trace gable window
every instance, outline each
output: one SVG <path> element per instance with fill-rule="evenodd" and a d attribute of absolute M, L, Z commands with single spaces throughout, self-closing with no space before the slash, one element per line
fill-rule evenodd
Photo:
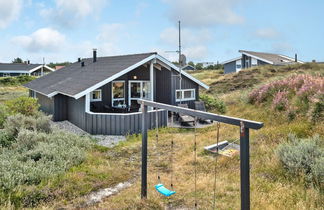
<path fill-rule="evenodd" d="M 195 89 L 185 89 L 181 90 L 176 90 L 176 100 L 177 102 L 182 101 L 186 101 L 195 100 Z"/>
<path fill-rule="evenodd" d="M 102 93 L 101 89 L 96 89 L 98 90 L 95 90 L 91 92 L 91 96 L 90 101 L 92 102 L 101 101 L 102 99 Z"/>
<path fill-rule="evenodd" d="M 112 84 L 112 105 L 113 107 L 125 105 L 125 82 L 123 81 L 113 81 Z"/>

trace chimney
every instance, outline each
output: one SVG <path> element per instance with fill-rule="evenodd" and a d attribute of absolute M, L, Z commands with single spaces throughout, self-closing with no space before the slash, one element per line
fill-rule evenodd
<path fill-rule="evenodd" d="M 81 63 L 81 67 L 84 67 L 85 65 L 83 60 Z"/>
<path fill-rule="evenodd" d="M 93 62 L 96 62 L 97 60 L 97 49 L 93 49 Z"/>
<path fill-rule="evenodd" d="M 81 62 L 81 58 L 79 56 L 78 61 L 79 62 Z"/>
<path fill-rule="evenodd" d="M 297 55 L 296 53 L 295 56 L 295 62 L 298 62 Z"/>

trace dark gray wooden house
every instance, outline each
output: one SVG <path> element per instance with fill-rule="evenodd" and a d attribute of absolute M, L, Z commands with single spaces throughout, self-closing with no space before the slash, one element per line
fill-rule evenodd
<path fill-rule="evenodd" d="M 42 76 L 55 70 L 46 65 L 40 64 L 30 64 L 28 60 L 28 63 L 0 63 L 0 77 L 8 77 L 25 75 L 40 76 Z"/>
<path fill-rule="evenodd" d="M 278 54 L 269 53 L 261 52 L 256 52 L 243 50 L 239 50 L 239 54 L 240 52 L 242 56 L 228 60 L 220 64 L 224 65 L 224 74 L 230 73 L 237 72 L 243 69 L 261 65 L 286 65 L 298 63 L 303 63 L 303 62 L 297 59 L 297 54 L 295 54 L 295 58 L 292 58 L 284 55 Z"/>
<path fill-rule="evenodd" d="M 141 132 L 141 116 L 140 107 L 137 103 L 137 99 L 145 99 L 168 104 L 175 105 L 179 103 L 188 103 L 189 107 L 193 107 L 193 102 L 199 98 L 199 87 L 208 88 L 208 86 L 182 70 L 181 89 L 180 85 L 179 68 L 155 52 L 150 53 L 103 57 L 97 57 L 95 50 L 92 58 L 80 59 L 75 63 L 32 81 L 24 86 L 30 89 L 30 96 L 37 98 L 42 110 L 47 113 L 53 115 L 53 121 L 60 121 L 67 120 L 91 134 L 123 135 Z M 158 113 L 160 126 L 167 126 L 167 112 L 161 109 Z M 154 110 L 149 110 L 149 128 L 153 128 L 155 124 L 155 118 L 156 114 Z"/>

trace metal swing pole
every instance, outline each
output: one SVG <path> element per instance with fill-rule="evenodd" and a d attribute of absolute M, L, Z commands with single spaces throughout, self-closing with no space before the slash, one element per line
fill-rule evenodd
<path fill-rule="evenodd" d="M 241 189 L 241 209 L 244 210 L 250 210 L 250 180 L 249 151 L 249 128 L 246 128 L 243 122 L 241 122 L 240 125 L 240 169 Z"/>
<path fill-rule="evenodd" d="M 143 102 L 141 105 L 142 113 L 143 117 L 142 115 L 142 157 L 141 176 L 141 198 L 147 198 L 147 133 L 148 129 L 147 124 L 148 108 Z"/>

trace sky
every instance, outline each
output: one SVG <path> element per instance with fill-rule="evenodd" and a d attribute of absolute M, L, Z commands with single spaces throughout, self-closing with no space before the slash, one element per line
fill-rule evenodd
<path fill-rule="evenodd" d="M 11 62 L 14 58 L 19 57 L 32 63 L 41 63 L 44 57 L 46 63 L 53 62 L 76 61 L 78 57 L 91 57 L 93 48 L 98 49 L 98 56 L 104 56 L 150 52 L 155 51 L 172 61 L 177 60 L 177 54 L 169 51 L 174 51 L 178 49 L 178 20 L 181 20 L 182 49 L 188 61 L 201 62 L 221 62 L 239 56 L 238 50 L 247 50 L 282 54 L 293 57 L 296 52 L 300 60 L 307 61 L 324 61 L 324 29 L 323 25 L 324 15 L 324 1 L 319 0 L 196 0 L 54 0 L 0 0 L 0 62 Z"/>

